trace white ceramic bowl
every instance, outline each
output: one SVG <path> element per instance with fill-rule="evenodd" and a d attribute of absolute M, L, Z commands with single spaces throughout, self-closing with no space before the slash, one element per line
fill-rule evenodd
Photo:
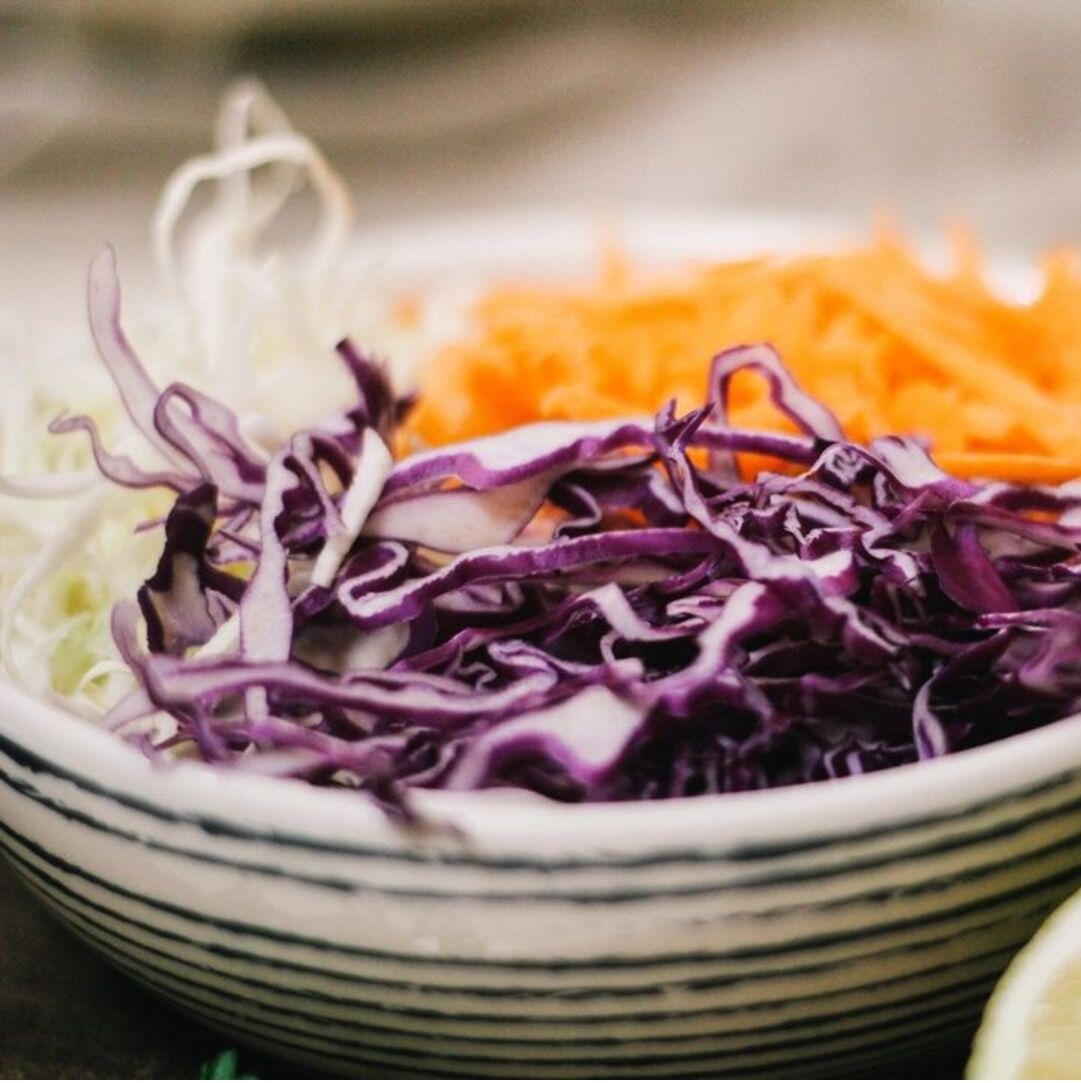
<path fill-rule="evenodd" d="M 428 794 L 423 807 L 459 830 L 417 835 L 398 829 L 357 795 L 179 765 L 163 770 L 109 735 L 0 683 L 0 846 L 29 885 L 70 927 L 127 973 L 200 1019 L 242 1041 L 315 1067 L 348 1073 L 490 1076 L 835 1075 L 870 1068 L 968 1034 L 996 977 L 1048 910 L 1081 883 L 1081 717 L 941 761 L 860 778 L 759 793 L 627 805 L 559 806 L 526 795 Z M 591 251 L 582 221 L 561 217 L 500 231 L 431 226 L 389 241 L 388 272 L 415 279 L 467 268 L 494 270 L 556 269 Z M 632 247 L 655 229 L 653 253 L 662 258 L 780 246 L 793 239 L 764 227 L 750 235 L 688 217 L 675 245 L 677 219 L 641 219 Z"/>

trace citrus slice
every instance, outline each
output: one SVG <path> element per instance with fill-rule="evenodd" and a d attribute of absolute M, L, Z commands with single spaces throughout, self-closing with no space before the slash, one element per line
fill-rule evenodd
<path fill-rule="evenodd" d="M 1081 891 L 1055 911 L 1033 939 L 1012 962 L 990 999 L 974 1043 L 966 1074 L 969 1079 L 1081 1079 Z"/>

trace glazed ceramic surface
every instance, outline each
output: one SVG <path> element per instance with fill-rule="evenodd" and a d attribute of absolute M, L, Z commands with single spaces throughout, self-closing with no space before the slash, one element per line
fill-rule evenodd
<path fill-rule="evenodd" d="M 1081 718 L 937 762 L 859 778 L 767 792 L 646 804 L 565 807 L 514 793 L 422 795 L 425 831 L 403 831 L 357 795 L 214 771 L 192 764 L 156 768 L 115 738 L 0 683 L 0 847 L 35 893 L 74 931 L 137 980 L 229 1036 L 317 1068 L 345 1073 L 486 1076 L 834 1075 L 872 1068 L 969 1033 L 995 979 L 1049 909 L 1081 884 Z M 521 269 L 526 251 L 540 274 L 588 257 L 592 242 L 581 221 L 563 219 L 502 232 L 426 227 L 387 245 L 386 273 L 421 282 L 464 266 L 498 272 Z M 658 259 L 747 251 L 752 239 L 727 230 L 684 229 L 682 249 L 662 219 L 628 237 Z M 753 232 L 764 248 L 786 243 L 789 233 Z"/>

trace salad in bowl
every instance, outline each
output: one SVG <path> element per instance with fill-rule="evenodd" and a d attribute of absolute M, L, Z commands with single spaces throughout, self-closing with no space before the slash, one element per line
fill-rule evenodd
<path fill-rule="evenodd" d="M 575 1074 L 852 1068 L 964 1033 L 995 975 L 1045 911 L 1081 880 L 1069 856 L 1081 835 L 1081 763 L 1074 716 L 1081 698 L 1081 489 L 1081 351 L 1067 313 L 1081 282 L 1064 256 L 1052 262 L 1037 296 L 1014 301 L 984 282 L 968 248 L 952 271 L 933 271 L 892 236 L 859 248 L 714 255 L 696 226 L 684 260 L 672 262 L 672 222 L 654 218 L 591 279 L 571 260 L 595 244 L 579 220 L 511 235 L 473 225 L 387 233 L 385 267 L 352 240 L 350 199 L 329 165 L 255 84 L 225 100 L 214 153 L 185 164 L 167 185 L 153 227 L 165 303 L 129 325 L 116 253 L 106 248 L 90 264 L 87 308 L 95 355 L 70 357 L 59 372 L 19 371 L 3 404 L 0 603 L 2 844 L 19 872 L 79 932 L 143 982 L 229 1032 L 326 1068 Z M 320 213 L 303 252 L 268 249 L 263 241 L 305 178 Z M 530 274 L 537 236 L 558 281 Z M 395 271 L 394 244 L 416 255 Z M 730 245 L 740 228 L 713 224 Z"/>

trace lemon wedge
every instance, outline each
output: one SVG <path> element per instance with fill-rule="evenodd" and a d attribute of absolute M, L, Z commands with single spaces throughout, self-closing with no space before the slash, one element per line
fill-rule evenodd
<path fill-rule="evenodd" d="M 987 1005 L 966 1072 L 969 1079 L 1081 1079 L 1081 891 L 1055 911 L 1033 939 L 1012 962 Z"/>

